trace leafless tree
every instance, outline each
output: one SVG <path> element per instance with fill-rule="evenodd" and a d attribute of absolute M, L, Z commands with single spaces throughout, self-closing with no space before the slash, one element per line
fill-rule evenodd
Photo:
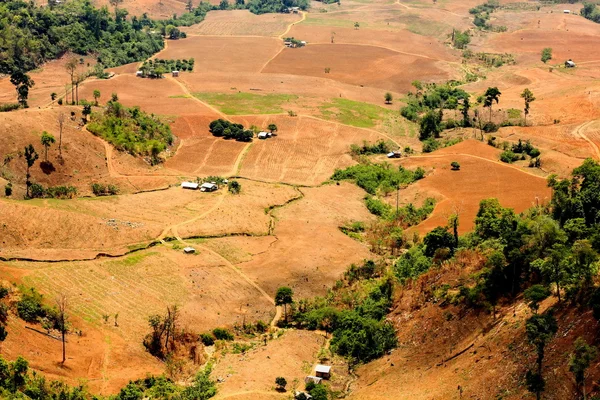
<path fill-rule="evenodd" d="M 59 156 L 62 160 L 62 136 L 63 132 L 64 124 L 66 120 L 66 115 L 64 112 L 60 112 L 57 117 L 57 121 L 59 126 L 59 147 L 58 145 L 59 152 Z"/>
<path fill-rule="evenodd" d="M 71 100 L 73 104 L 74 100 L 75 96 L 74 97 L 75 84 L 76 76 L 75 76 L 78 63 L 77 59 L 73 57 L 73 58 L 69 59 L 66 64 L 65 66 L 66 70 L 70 77 L 71 83 Z"/>
<path fill-rule="evenodd" d="M 62 341 L 62 364 L 64 365 L 66 358 L 66 342 L 65 338 L 67 330 L 67 319 L 68 299 L 64 293 L 60 293 L 56 299 L 57 308 L 58 312 L 58 328 L 61 333 Z"/>

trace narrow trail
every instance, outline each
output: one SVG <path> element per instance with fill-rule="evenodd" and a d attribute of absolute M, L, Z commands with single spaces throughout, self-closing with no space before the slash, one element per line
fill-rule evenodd
<path fill-rule="evenodd" d="M 278 398 L 290 398 L 290 392 L 281 392 L 261 390 L 255 390 L 251 391 L 241 391 L 228 394 L 224 395 L 217 395 L 214 400 L 233 398 L 238 397 L 242 399 L 254 398 L 252 395 L 263 395 L 270 396 Z"/>
<path fill-rule="evenodd" d="M 588 142 L 594 153 L 596 158 L 600 160 L 600 149 L 597 144 L 590 139 L 589 138 L 584 132 L 586 129 L 596 121 L 592 120 L 584 123 L 578 126 L 573 132 L 573 134 L 581 138 L 587 142 Z"/>
<path fill-rule="evenodd" d="M 253 142 L 248 142 L 242 150 L 238 155 L 234 164 L 228 176 L 230 178 L 238 175 L 241 168 L 241 164 L 248 153 L 253 144 Z"/>
<path fill-rule="evenodd" d="M 284 40 L 284 36 L 290 31 L 293 26 L 302 22 L 306 20 L 306 12 L 302 11 L 301 10 L 302 17 L 301 19 L 290 24 L 288 26 L 284 32 L 277 37 L 279 39 L 283 41 Z M 280 50 L 275 53 L 271 58 L 264 63 L 259 72 L 260 73 L 264 72 L 263 71 L 271 61 L 273 61 L 276 57 L 280 55 L 282 51 L 287 47 L 283 46 L 282 46 Z"/>

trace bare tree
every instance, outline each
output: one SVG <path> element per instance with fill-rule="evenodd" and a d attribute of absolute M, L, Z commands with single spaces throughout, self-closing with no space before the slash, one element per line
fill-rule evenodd
<path fill-rule="evenodd" d="M 64 124 L 66 120 L 66 115 L 64 112 L 60 112 L 57 117 L 57 121 L 59 126 L 59 147 L 58 145 L 59 152 L 59 156 L 62 160 L 62 136 L 63 132 Z"/>
<path fill-rule="evenodd" d="M 75 82 L 76 78 L 75 75 L 78 64 L 78 63 L 77 59 L 73 57 L 73 58 L 69 59 L 67 62 L 65 66 L 66 70 L 70 77 L 71 83 L 71 101 L 73 104 L 75 96 L 74 94 L 75 86 Z"/>
<path fill-rule="evenodd" d="M 57 308 L 58 312 L 58 328 L 61 333 L 62 341 L 62 364 L 64 364 L 66 360 L 66 344 L 65 337 L 67 330 L 67 318 L 66 314 L 68 306 L 68 298 L 64 293 L 60 293 L 56 299 Z"/>

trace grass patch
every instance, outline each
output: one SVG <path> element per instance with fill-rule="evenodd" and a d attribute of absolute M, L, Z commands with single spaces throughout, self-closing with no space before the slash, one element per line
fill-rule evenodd
<path fill-rule="evenodd" d="M 344 124 L 364 128 L 371 128 L 377 125 L 387 116 L 392 112 L 382 107 L 367 103 L 345 99 L 335 98 L 330 102 L 319 107 L 322 117 L 329 120 L 336 120 Z"/>
<path fill-rule="evenodd" d="M 285 112 L 283 106 L 299 97 L 295 95 L 279 94 L 267 94 L 263 95 L 259 94 L 238 92 L 240 93 L 205 93 L 194 93 L 195 97 L 216 107 L 222 112 L 228 115 L 265 114 L 276 114 Z"/>

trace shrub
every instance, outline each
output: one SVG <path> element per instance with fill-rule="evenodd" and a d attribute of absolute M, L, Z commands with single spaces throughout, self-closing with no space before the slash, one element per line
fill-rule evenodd
<path fill-rule="evenodd" d="M 97 196 L 101 196 L 116 195 L 119 193 L 119 189 L 116 185 L 110 184 L 106 185 L 98 183 L 93 183 L 91 186 L 92 192 Z"/>
<path fill-rule="evenodd" d="M 226 329 L 222 328 L 215 328 L 212 332 L 215 338 L 219 340 L 233 341 L 234 337 L 232 333 Z"/>
<path fill-rule="evenodd" d="M 20 108 L 20 104 L 18 103 L 7 103 L 9 104 L 4 104 L 0 105 L 0 112 L 7 112 L 19 109 Z"/>
<path fill-rule="evenodd" d="M 42 295 L 38 293 L 35 289 L 32 288 L 22 293 L 21 299 L 16 303 L 17 315 L 22 319 L 27 322 L 33 323 L 37 322 L 39 318 L 43 318 L 46 314 L 46 313 L 42 304 Z"/>
<path fill-rule="evenodd" d="M 424 141 L 422 151 L 425 153 L 429 153 L 434 151 L 440 148 L 440 143 L 439 141 L 432 138 L 431 138 Z"/>
<path fill-rule="evenodd" d="M 395 188 L 399 185 L 403 184 L 412 183 L 415 179 L 415 173 L 400 166 L 396 168 L 387 163 L 364 163 L 349 167 L 343 170 L 336 170 L 331 178 L 337 181 L 350 179 L 355 181 L 357 185 L 371 195 L 375 195 L 381 187 L 385 186 Z"/>
<path fill-rule="evenodd" d="M 460 170 L 460 164 L 456 161 L 455 161 L 451 162 L 452 171 L 453 170 Z"/>
<path fill-rule="evenodd" d="M 502 162 L 509 163 L 513 163 L 513 162 L 518 160 L 519 156 L 512 151 L 510 150 L 506 150 L 500 154 L 500 159 Z"/>
<path fill-rule="evenodd" d="M 204 333 L 200 334 L 200 339 L 205 346 L 210 346 L 214 345 L 214 341 L 215 339 L 213 335 L 209 333 Z"/>
<path fill-rule="evenodd" d="M 228 184 L 228 191 L 234 194 L 239 194 L 241 190 L 241 185 L 239 182 L 235 181 L 229 181 Z"/>
<path fill-rule="evenodd" d="M 3 286 L 0 286 L 0 299 L 3 299 L 8 296 L 9 292 L 9 289 Z"/>
<path fill-rule="evenodd" d="M 552 48 L 545 48 L 542 50 L 541 57 L 541 61 L 545 63 L 551 59 L 552 59 Z"/>
<path fill-rule="evenodd" d="M 12 182 L 11 184 L 10 182 L 6 184 L 4 190 L 6 198 L 12 195 Z"/>

